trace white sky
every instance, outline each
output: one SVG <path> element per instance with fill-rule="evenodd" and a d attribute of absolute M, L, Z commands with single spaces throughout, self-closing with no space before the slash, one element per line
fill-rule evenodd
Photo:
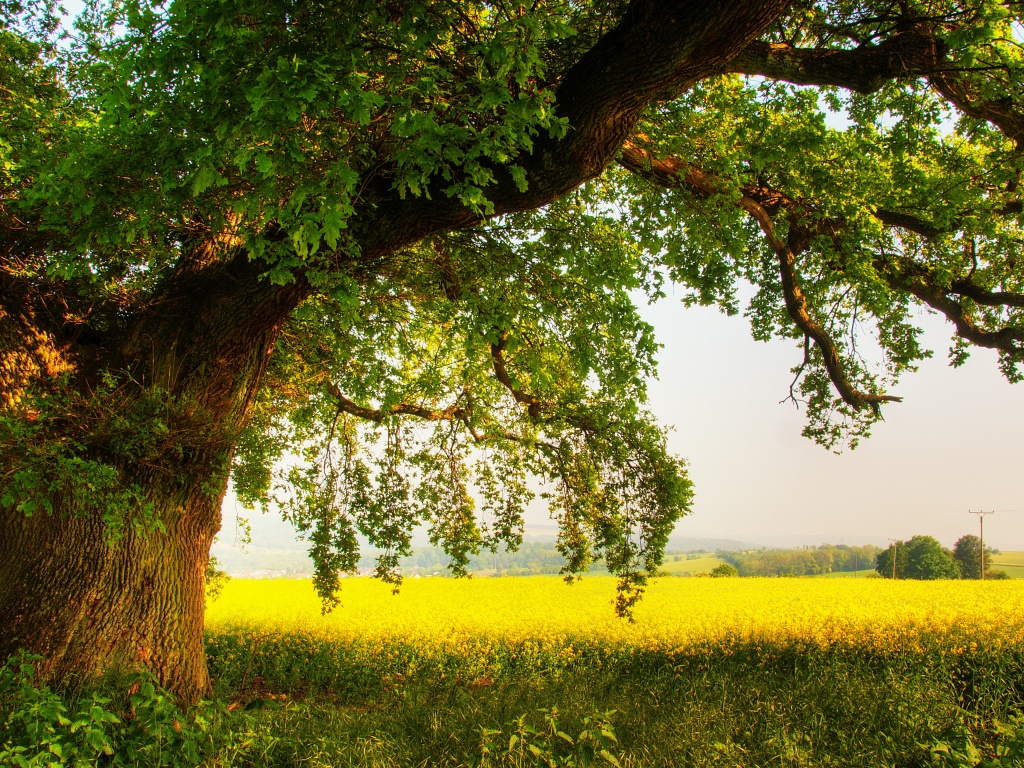
<path fill-rule="evenodd" d="M 651 409 L 663 423 L 676 427 L 669 440 L 674 452 L 688 459 L 696 490 L 694 513 L 677 526 L 677 534 L 745 539 L 806 534 L 824 541 L 933 535 L 948 546 L 965 533 L 978 533 L 978 520 L 968 510 L 996 510 L 985 519 L 985 541 L 998 548 L 1024 550 L 1024 385 L 1010 385 L 999 375 L 994 352 L 977 349 L 965 366 L 954 370 L 947 365 L 948 327 L 936 316 L 921 317 L 925 339 L 936 355 L 891 391 L 905 400 L 884 407 L 885 419 L 857 449 L 836 456 L 799 435 L 805 418 L 791 403 L 781 403 L 803 353 L 790 341 L 754 342 L 743 317 L 726 317 L 714 309 L 686 308 L 669 297 L 644 311 L 664 346 L 660 355 L 660 379 L 651 384 Z"/>

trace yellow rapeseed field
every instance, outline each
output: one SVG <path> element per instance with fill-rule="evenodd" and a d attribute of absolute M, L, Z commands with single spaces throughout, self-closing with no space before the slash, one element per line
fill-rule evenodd
<path fill-rule="evenodd" d="M 502 578 L 459 580 L 436 578 L 407 580 L 395 596 L 389 586 L 365 577 L 344 580 L 340 606 L 326 616 L 308 580 L 232 580 L 207 610 L 207 628 L 214 634 L 241 628 L 278 633 L 296 633 L 365 644 L 408 643 L 452 650 L 464 643 L 536 643 L 549 648 L 570 648 L 574 642 L 685 653 L 690 648 L 766 642 L 774 646 L 819 647 L 831 646 L 914 649 L 920 639 L 940 640 L 948 649 L 1018 645 L 1024 638 L 1024 581 L 980 582 L 959 581 L 923 582 L 874 579 L 654 579 L 635 612 L 633 623 L 616 618 L 612 609 L 615 579 L 595 576 L 569 586 L 556 577 Z"/>

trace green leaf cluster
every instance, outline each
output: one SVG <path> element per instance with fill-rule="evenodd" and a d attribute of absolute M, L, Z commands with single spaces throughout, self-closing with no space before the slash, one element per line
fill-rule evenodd
<path fill-rule="evenodd" d="M 38 657 L 22 654 L 10 658 L 0 670 L 0 700 L 4 714 L 0 724 L 0 763 L 21 768 L 85 767 L 94 765 L 173 767 L 198 765 L 205 721 L 200 711 L 188 717 L 181 714 L 171 696 L 159 686 L 151 674 L 139 673 L 123 680 L 129 691 L 125 702 L 117 702 L 95 690 L 72 701 L 37 678 L 35 667 Z"/>
<path fill-rule="evenodd" d="M 897 542 L 888 549 L 880 551 L 876 557 L 876 571 L 885 578 L 894 578 L 893 560 L 895 559 L 895 578 L 900 579 L 932 580 L 939 579 L 955 579 L 961 576 L 960 566 L 953 553 L 945 548 L 933 537 L 918 535 L 905 542 Z"/>
<path fill-rule="evenodd" d="M 547 768 L 582 768 L 586 766 L 611 766 L 619 768 L 618 742 L 611 720 L 615 710 L 584 717 L 584 727 L 575 738 L 559 726 L 560 713 L 556 707 L 538 710 L 544 719 L 543 727 L 537 728 L 530 724 L 524 714 L 511 723 L 511 731 L 506 748 L 495 743 L 496 737 L 505 737 L 501 731 L 481 728 L 481 768 L 540 766 Z"/>
<path fill-rule="evenodd" d="M 398 558 L 408 554 L 415 526 L 426 525 L 431 543 L 444 547 L 454 572 L 463 574 L 472 554 L 521 541 L 524 511 L 539 489 L 562 528 L 559 547 L 568 560 L 567 575 L 580 573 L 598 556 L 623 577 L 623 588 L 634 595 L 619 607 L 625 612 L 644 583 L 643 571 L 654 571 L 674 522 L 687 511 L 692 492 L 682 462 L 668 454 L 662 431 L 641 407 L 657 347 L 650 327 L 638 317 L 632 294 L 636 289 L 657 293 L 658 280 L 618 217 L 602 209 L 595 185 L 534 214 L 508 217 L 487 228 L 431 240 L 407 251 L 393 276 L 362 287 L 358 296 L 322 298 L 303 307 L 281 337 L 262 395 L 236 454 L 233 480 L 244 503 L 278 506 L 311 540 L 318 589 L 328 601 L 338 586 L 338 573 L 358 567 L 360 538 L 379 550 L 377 574 L 396 583 Z M 340 405 L 331 388 L 374 418 Z M 508 380 L 503 384 L 494 374 L 499 354 Z M 282 458 L 292 465 L 274 474 Z"/>

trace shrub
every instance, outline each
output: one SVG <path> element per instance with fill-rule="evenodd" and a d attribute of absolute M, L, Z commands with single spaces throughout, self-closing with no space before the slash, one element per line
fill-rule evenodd
<path fill-rule="evenodd" d="M 712 578 L 737 577 L 739 576 L 739 572 L 736 567 L 729 563 L 725 563 L 723 562 L 714 568 L 709 574 Z"/>
<path fill-rule="evenodd" d="M 619 768 L 621 755 L 614 754 L 618 742 L 610 721 L 614 711 L 584 717 L 584 728 L 575 738 L 559 727 L 559 710 L 554 708 L 538 710 L 544 715 L 544 726 L 538 729 L 526 723 L 526 716 L 521 716 L 511 723 L 512 731 L 504 748 L 504 734 L 499 730 L 481 729 L 481 768 L 498 768 L 504 766 L 542 766 L 546 768 L 582 768 L 599 765 Z M 502 736 L 502 743 L 496 743 L 494 738 Z"/>
<path fill-rule="evenodd" d="M 135 673 L 121 680 L 127 692 L 120 703 L 96 690 L 76 698 L 63 696 L 36 679 L 34 664 L 38 657 L 20 653 L 8 660 L 0 670 L 0 713 L 4 713 L 0 722 L 0 764 L 31 768 L 63 766 L 121 765 L 162 767 L 196 765 L 200 759 L 200 741 L 205 738 L 202 708 L 189 720 L 180 713 L 172 697 L 160 687 L 150 673 Z"/>

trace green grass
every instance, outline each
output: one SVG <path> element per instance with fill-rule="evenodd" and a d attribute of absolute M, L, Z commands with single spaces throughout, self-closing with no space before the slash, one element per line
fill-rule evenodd
<path fill-rule="evenodd" d="M 989 724 L 1011 721 L 1024 703 L 1024 648 L 981 648 L 953 655 L 942 638 L 923 636 L 915 648 L 866 653 L 853 648 L 776 648 L 759 641 L 740 641 L 683 655 L 609 649 L 547 665 L 516 666 L 516 648 L 506 648 L 488 676 L 475 676 L 481 660 L 458 657 L 425 659 L 399 642 L 383 652 L 396 655 L 391 675 L 369 674 L 337 641 L 293 635 L 222 633 L 210 638 L 210 660 L 221 702 L 179 714 L 166 698 L 129 680 L 108 682 L 100 707 L 115 714 L 121 725 L 97 719 L 97 700 L 80 692 L 61 701 L 54 692 L 33 693 L 0 673 L 0 727 L 0 765 L 11 745 L 39 765 L 61 765 L 45 747 L 60 746 L 65 754 L 97 755 L 88 765 L 250 767 L 435 766 L 495 768 L 610 766 L 598 746 L 625 768 L 666 766 L 752 768 L 763 766 L 964 768 L 977 762 L 933 762 L 929 747 L 943 742 L 964 752 L 968 738 L 985 755 L 993 755 L 998 737 Z M 1002 740 L 1016 750 L 1013 759 L 997 765 L 1019 766 L 1024 758 L 1024 730 L 1019 719 Z M 58 705 L 94 723 L 79 731 L 57 715 Z"/>
<path fill-rule="evenodd" d="M 252 707 L 238 723 L 261 736 L 225 764 L 260 766 L 316 765 L 457 766 L 480 764 L 483 733 L 490 730 L 494 744 L 508 746 L 518 718 L 538 732 L 544 729 L 545 710 L 558 709 L 558 729 L 574 737 L 586 729 L 585 718 L 611 710 L 622 766 L 847 766 L 851 767 L 929 765 L 926 745 L 960 737 L 972 728 L 979 743 L 990 737 L 984 725 L 1008 719 L 1024 705 L 1024 647 L 952 649 L 948 637 L 921 636 L 915 648 L 897 647 L 885 651 L 832 647 L 782 648 L 763 641 L 744 640 L 696 649 L 682 655 L 634 648 L 578 647 L 572 660 L 516 642 L 491 648 L 486 659 L 431 653 L 398 641 L 378 651 L 385 660 L 371 669 L 349 643 L 321 636 L 235 631 L 211 635 L 208 652 L 220 697 Z M 505 755 L 503 765 L 543 765 Z"/>
<path fill-rule="evenodd" d="M 1024 578 L 1024 552 L 1016 551 L 1008 551 L 992 556 L 990 561 L 986 563 L 987 568 L 1005 571 L 1010 578 L 1019 579 Z"/>
<path fill-rule="evenodd" d="M 749 647 L 691 657 L 681 664 L 662 658 L 625 658 L 607 666 L 514 673 L 482 681 L 416 673 L 345 701 L 330 703 L 331 691 L 307 691 L 305 703 L 268 711 L 257 719 L 268 729 L 287 736 L 267 749 L 253 765 L 468 765 L 478 760 L 481 728 L 503 732 L 500 743 L 507 743 L 513 721 L 522 714 L 538 729 L 542 723 L 540 709 L 559 708 L 561 730 L 576 734 L 583 729 L 583 718 L 599 710 L 617 710 L 612 718 L 624 764 L 636 766 L 754 766 L 767 765 L 856 766 L 924 764 L 922 745 L 942 740 L 960 724 L 1006 717 L 1016 699 L 1006 699 L 1006 684 L 1020 675 L 1019 659 L 990 666 L 992 659 L 974 658 L 951 664 L 936 655 L 891 656 L 771 653 Z M 287 644 L 275 652 L 288 654 Z"/>
<path fill-rule="evenodd" d="M 668 555 L 659 570 L 674 575 L 682 575 L 687 574 L 695 576 L 702 574 L 710 573 L 713 569 L 724 561 L 719 558 L 712 556 L 706 556 L 693 559 L 689 559 L 675 560 L 673 555 Z"/>

